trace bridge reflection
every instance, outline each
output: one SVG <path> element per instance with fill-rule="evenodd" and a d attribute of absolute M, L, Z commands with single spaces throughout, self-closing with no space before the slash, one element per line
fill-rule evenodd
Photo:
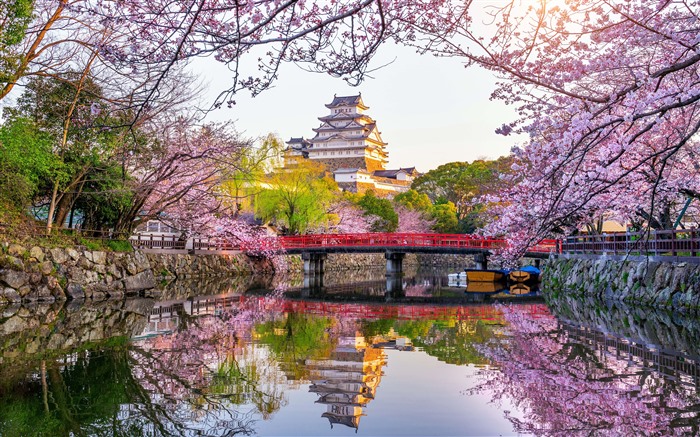
<path fill-rule="evenodd" d="M 644 344 L 637 341 L 603 332 L 587 326 L 571 324 L 562 321 L 560 328 L 565 332 L 569 339 L 584 344 L 602 356 L 613 357 L 618 360 L 627 360 L 629 364 L 633 363 L 645 369 L 657 372 L 663 375 L 666 380 L 672 380 L 691 387 L 695 389 L 700 387 L 700 357 L 683 354 L 676 351 L 667 350 L 651 345 Z"/>

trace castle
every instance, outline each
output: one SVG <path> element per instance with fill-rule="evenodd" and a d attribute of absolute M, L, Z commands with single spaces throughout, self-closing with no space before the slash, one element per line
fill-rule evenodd
<path fill-rule="evenodd" d="M 413 180 L 418 174 L 414 167 L 391 170 L 385 169 L 388 161 L 387 143 L 382 140 L 376 121 L 363 112 L 370 108 L 365 105 L 360 94 L 352 96 L 335 96 L 332 102 L 325 105 L 331 112 L 327 115 L 318 118 L 322 124 L 313 130 L 317 133 L 312 139 L 292 138 L 287 142 L 288 147 L 285 152 L 285 165 L 300 159 L 310 159 L 324 164 L 328 171 L 332 172 L 336 181 L 341 189 L 359 193 L 372 190 L 378 195 L 390 197 L 408 190 Z"/>

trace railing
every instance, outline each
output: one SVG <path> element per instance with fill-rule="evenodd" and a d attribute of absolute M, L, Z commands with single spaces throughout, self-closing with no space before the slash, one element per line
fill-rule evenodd
<path fill-rule="evenodd" d="M 176 235 L 165 235 L 139 234 L 131 237 L 130 242 L 134 248 L 145 249 L 184 250 L 187 248 L 187 241 Z M 192 249 L 196 252 L 209 251 L 213 252 L 220 251 L 233 251 L 240 250 L 239 246 L 228 240 L 218 238 L 196 237 L 192 239 Z"/>
<path fill-rule="evenodd" d="M 139 249 L 161 249 L 184 250 L 187 242 L 176 235 L 168 235 L 138 234 L 131 237 L 130 241 L 133 247 Z"/>
<path fill-rule="evenodd" d="M 566 253 L 575 254 L 649 256 L 649 255 L 658 256 L 695 257 L 700 256 L 700 230 L 695 229 L 691 230 L 660 230 L 656 231 L 627 233 L 614 233 L 598 235 L 584 235 L 567 237 L 562 243 L 562 252 Z"/>
<path fill-rule="evenodd" d="M 233 251 L 242 250 L 238 244 L 235 244 L 231 241 L 220 238 L 197 238 L 199 237 L 193 239 L 193 249 L 196 251 Z"/>
<path fill-rule="evenodd" d="M 371 247 L 382 247 L 443 248 L 491 250 L 506 247 L 506 240 L 463 234 L 428 234 L 406 233 L 367 233 L 365 234 L 328 234 L 279 237 L 279 246 L 284 249 L 302 249 L 344 247 L 350 248 Z M 527 252 L 548 253 L 558 250 L 558 240 L 544 240 L 530 249 Z"/>
<path fill-rule="evenodd" d="M 367 233 L 363 234 L 327 234 L 273 237 L 258 240 L 253 244 L 243 244 L 239 245 L 227 240 L 219 238 L 203 238 L 197 237 L 193 239 L 192 248 L 195 252 L 208 251 L 230 251 L 239 250 L 247 252 L 266 251 L 280 251 L 293 249 L 338 248 L 441 248 L 468 249 L 488 251 L 506 247 L 507 243 L 504 239 L 487 238 L 465 234 L 426 234 L 404 233 Z M 186 242 L 176 235 L 146 235 L 140 234 L 131 237 L 130 241 L 134 248 L 144 249 L 185 250 Z M 559 252 L 561 246 L 559 240 L 544 240 L 527 250 L 531 253 L 545 253 Z"/>

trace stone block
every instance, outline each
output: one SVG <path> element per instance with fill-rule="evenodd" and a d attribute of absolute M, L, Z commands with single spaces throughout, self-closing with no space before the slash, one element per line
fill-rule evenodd
<path fill-rule="evenodd" d="M 77 262 L 80 257 L 80 253 L 76 250 L 72 248 L 67 248 L 66 251 L 67 255 L 72 259 Z"/>
<path fill-rule="evenodd" d="M 52 273 L 54 267 L 52 262 L 50 261 L 45 261 L 41 263 L 39 267 L 40 271 L 43 275 L 48 275 Z"/>
<path fill-rule="evenodd" d="M 142 272 L 135 275 L 130 276 L 123 279 L 124 287 L 126 291 L 142 290 L 147 289 L 154 288 L 156 284 L 155 278 L 153 274 L 150 270 L 147 270 Z"/>
<path fill-rule="evenodd" d="M 12 256 L 18 257 L 23 256 L 26 251 L 26 249 L 22 246 L 18 244 L 10 244 L 8 248 L 8 254 Z"/>
<path fill-rule="evenodd" d="M 21 297 L 17 290 L 9 287 L 0 288 L 0 301 L 5 301 L 13 303 L 17 303 L 21 302 Z M 9 317 L 5 315 L 3 311 L 3 317 Z"/>
<path fill-rule="evenodd" d="M 107 257 L 106 258 L 106 253 L 102 251 L 95 251 L 93 252 L 92 253 L 92 262 L 98 265 L 105 265 Z"/>
<path fill-rule="evenodd" d="M 64 249 L 60 248 L 54 248 L 50 250 L 50 251 L 53 261 L 58 264 L 65 264 L 68 260 L 69 258 Z"/>
<path fill-rule="evenodd" d="M 66 287 L 66 293 L 69 298 L 74 299 L 85 299 L 85 292 L 84 287 L 80 284 L 73 282 Z"/>
<path fill-rule="evenodd" d="M 45 258 L 45 254 L 43 250 L 39 247 L 35 246 L 31 248 L 29 253 L 30 257 L 36 259 L 39 263 L 43 262 Z"/>
<path fill-rule="evenodd" d="M 16 289 L 18 289 L 24 285 L 29 282 L 28 274 L 22 271 L 10 270 L 5 270 L 0 273 L 0 280 L 10 287 Z"/>

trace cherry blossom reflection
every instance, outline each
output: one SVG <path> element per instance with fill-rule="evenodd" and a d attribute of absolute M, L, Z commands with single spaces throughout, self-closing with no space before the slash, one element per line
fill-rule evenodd
<path fill-rule="evenodd" d="M 466 394 L 491 392 L 496 403 L 510 402 L 521 412 L 518 417 L 506 410 L 505 415 L 519 432 L 541 435 L 663 435 L 698 432 L 696 413 L 698 406 L 697 381 L 685 384 L 681 381 L 689 378 L 665 378 L 631 354 L 621 354 L 619 350 L 589 340 L 590 336 L 570 326 L 560 324 L 554 316 L 528 313 L 515 305 L 503 307 L 504 316 L 509 324 L 506 336 L 494 338 L 487 344 L 479 346 L 479 350 L 499 370 L 487 369 L 482 371 L 480 385 L 468 390 Z M 605 338 L 605 334 L 598 333 L 598 337 Z"/>

